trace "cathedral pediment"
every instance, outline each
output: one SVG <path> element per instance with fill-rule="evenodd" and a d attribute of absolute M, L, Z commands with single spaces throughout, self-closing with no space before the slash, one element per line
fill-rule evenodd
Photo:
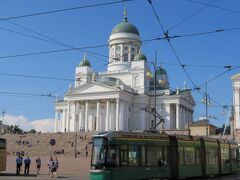
<path fill-rule="evenodd" d="M 91 83 L 87 83 L 80 86 L 69 91 L 68 96 L 74 95 L 87 94 L 99 93 L 103 93 L 118 92 L 119 90 L 118 88 L 109 86 L 99 83 L 93 82 L 89 82 Z"/>
<path fill-rule="evenodd" d="M 240 80 L 240 73 L 237 74 L 231 77 L 232 80 Z"/>

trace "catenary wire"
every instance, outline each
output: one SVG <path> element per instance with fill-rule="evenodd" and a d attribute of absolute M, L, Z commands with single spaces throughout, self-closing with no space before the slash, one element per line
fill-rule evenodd
<path fill-rule="evenodd" d="M 217 9 L 219 9 L 233 13 L 240 14 L 240 11 L 227 8 L 219 6 L 213 5 L 211 5 L 209 6 Z M 199 4 L 204 5 L 208 5 L 206 3 L 198 1 L 192 0 L 184 0 L 187 1 Z"/>
<path fill-rule="evenodd" d="M 169 31 L 173 29 L 182 24 L 196 15 L 204 10 L 217 1 L 218 0 L 214 0 L 212 1 L 201 8 L 197 10 L 197 11 L 190 15 L 186 17 L 182 20 L 177 23 L 169 28 L 168 29 L 167 31 Z"/>
<path fill-rule="evenodd" d="M 74 7 L 68 8 L 60 9 L 49 11 L 39 12 L 28 14 L 16 16 L 0 18 L 0 21 L 3 20 L 17 19 L 22 18 L 37 16 L 42 15 L 57 13 L 68 11 L 72 11 L 73 10 L 89 8 L 94 7 L 104 6 L 108 5 L 117 4 L 121 3 L 135 1 L 133 0 L 119 0 L 121 1 L 116 1 L 108 2 L 104 3 L 94 4 L 87 5 Z"/>

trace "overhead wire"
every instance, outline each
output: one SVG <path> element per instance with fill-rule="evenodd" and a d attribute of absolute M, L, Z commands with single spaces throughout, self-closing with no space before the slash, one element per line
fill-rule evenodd
<path fill-rule="evenodd" d="M 203 7 L 199 9 L 192 14 L 186 17 L 185 18 L 174 25 L 173 24 L 170 28 L 169 27 L 167 31 L 169 31 L 184 23 L 185 22 L 190 19 L 204 10 L 217 1 L 218 0 L 215 0 L 211 1 L 211 2 L 207 4 Z"/>
<path fill-rule="evenodd" d="M 68 81 L 76 81 L 73 79 L 63 78 L 57 77 L 41 76 L 32 75 L 20 74 L 10 73 L 6 73 L 0 72 L 0 75 L 9 76 L 20 77 L 29 78 L 44 79 L 53 80 Z"/>
<path fill-rule="evenodd" d="M 223 10 L 226 11 L 238 14 L 240 14 L 240 11 L 227 8 L 215 5 L 209 5 L 210 7 Z M 206 3 L 194 0 L 184 0 L 187 1 L 199 4 L 204 5 L 208 5 Z"/>
<path fill-rule="evenodd" d="M 27 96 L 34 97 L 44 97 L 51 98 L 55 98 L 58 97 L 51 94 L 37 94 L 29 93 L 15 92 L 4 91 L 0 91 L 0 94 L 13 95 Z"/>
<path fill-rule="evenodd" d="M 181 66 L 184 71 L 191 82 L 194 88 L 193 90 L 196 90 L 202 95 L 204 94 L 202 93 L 201 93 L 199 89 L 197 90 L 197 88 L 199 88 L 200 87 L 196 85 L 189 74 L 185 68 L 185 66 L 181 61 L 179 58 L 179 57 L 176 52 L 170 40 L 172 38 L 169 38 L 168 31 L 165 31 L 165 30 L 155 9 L 153 5 L 151 0 L 147 0 L 149 3 L 159 24 L 162 30 L 165 35 L 166 39 L 172 50 L 174 54 L 174 55 L 178 61 L 178 62 Z M 212 79 L 210 79 L 212 80 L 208 82 L 210 82 L 221 76 L 227 72 L 225 72 L 223 73 L 222 73 L 216 77 Z M 212 101 L 216 103 L 217 104 L 223 105 L 219 103 L 218 102 L 214 100 Z M 222 31 L 218 31 L 216 32 L 220 32 Z M 228 72 L 229 70 L 226 71 Z"/>
<path fill-rule="evenodd" d="M 189 74 L 185 68 L 184 64 L 183 64 L 179 58 L 179 57 L 176 52 L 171 42 L 170 43 L 170 39 L 168 39 L 168 32 L 166 31 L 165 30 L 156 11 L 153 5 L 151 0 L 147 0 L 149 3 L 151 7 L 158 22 L 158 23 L 160 26 L 166 38 L 166 39 L 174 54 L 174 55 L 178 61 L 184 71 L 189 79 L 195 88 L 196 86 L 196 85 Z"/>
<path fill-rule="evenodd" d="M 75 10 L 87 8 L 103 6 L 115 4 L 117 4 L 121 3 L 135 1 L 133 0 L 120 0 L 118 1 L 114 1 L 103 3 L 94 4 L 79 6 L 68 8 L 59 9 L 55 10 L 40 12 L 39 12 L 28 14 L 16 16 L 7 17 L 3 18 L 0 18 L 0 22 L 2 20 L 7 20 L 23 18 L 36 16 L 49 14 L 58 13 L 62 12 Z"/>

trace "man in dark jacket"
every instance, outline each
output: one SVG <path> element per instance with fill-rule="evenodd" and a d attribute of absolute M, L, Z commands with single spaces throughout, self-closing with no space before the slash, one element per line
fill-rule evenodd
<path fill-rule="evenodd" d="M 31 162 L 31 160 L 28 155 L 27 158 L 26 157 L 24 161 L 25 167 L 24 174 L 27 175 L 29 174 L 29 170 Z"/>

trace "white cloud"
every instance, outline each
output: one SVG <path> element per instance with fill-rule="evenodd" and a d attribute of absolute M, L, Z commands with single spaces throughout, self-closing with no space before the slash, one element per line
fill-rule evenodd
<path fill-rule="evenodd" d="M 31 121 L 26 118 L 27 117 L 21 116 L 15 116 L 7 114 L 7 115 L 4 116 L 4 124 L 13 125 L 19 125 L 20 128 L 26 131 L 29 131 L 30 129 L 34 129 L 39 132 L 39 131 L 44 132 L 53 132 L 54 130 L 54 119 L 47 119 L 31 120 Z"/>

